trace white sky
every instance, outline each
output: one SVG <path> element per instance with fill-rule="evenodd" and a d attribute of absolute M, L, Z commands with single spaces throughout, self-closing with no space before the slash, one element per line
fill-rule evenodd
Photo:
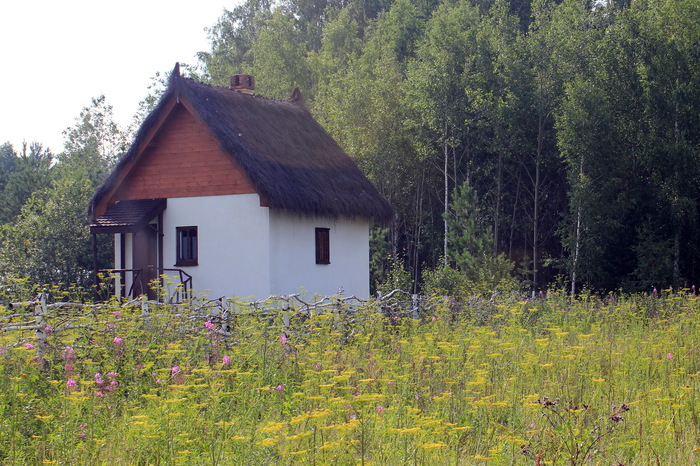
<path fill-rule="evenodd" d="M 113 107 L 115 119 L 123 128 L 129 123 L 141 100 L 147 95 L 150 79 L 158 71 L 170 71 L 176 62 L 196 64 L 195 53 L 210 48 L 204 28 L 213 26 L 225 8 L 231 9 L 242 0 L 199 0 L 195 2 L 172 0 L 122 0 L 118 2 L 99 0 L 4 0 L 0 4 L 0 129 L 0 144 L 10 141 L 17 151 L 24 140 L 41 142 L 56 154 L 62 150 L 63 142 L 62 131 L 73 125 L 83 107 L 89 106 L 92 98 L 103 94 Z"/>

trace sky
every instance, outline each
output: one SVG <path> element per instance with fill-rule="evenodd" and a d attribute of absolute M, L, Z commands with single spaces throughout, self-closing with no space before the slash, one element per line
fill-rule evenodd
<path fill-rule="evenodd" d="M 147 94 L 150 80 L 156 73 L 172 70 L 176 62 L 194 64 L 196 52 L 210 50 L 205 28 L 213 26 L 226 8 L 231 10 L 240 0 L 200 0 L 193 2 L 166 0 L 20 0 L 2 2 L 0 8 L 0 144 L 9 141 L 17 151 L 23 142 L 39 142 L 56 154 L 63 149 L 63 130 L 74 125 L 82 108 L 90 105 L 92 98 L 104 94 L 108 104 L 112 105 L 116 122 L 125 128 L 130 122 L 140 102 Z"/>

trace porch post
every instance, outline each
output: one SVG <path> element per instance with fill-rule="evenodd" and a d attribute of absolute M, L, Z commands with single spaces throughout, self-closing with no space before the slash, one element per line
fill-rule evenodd
<path fill-rule="evenodd" d="M 96 287 L 95 288 L 96 296 L 98 296 L 99 280 L 98 268 L 97 241 L 96 233 L 92 233 L 92 244 L 93 262 L 93 266 L 95 282 Z"/>
<path fill-rule="evenodd" d="M 158 248 L 158 276 L 161 277 L 161 286 L 162 284 L 162 276 L 164 273 L 163 243 L 164 234 L 163 225 L 163 213 L 161 212 L 158 216 L 157 246 Z"/>

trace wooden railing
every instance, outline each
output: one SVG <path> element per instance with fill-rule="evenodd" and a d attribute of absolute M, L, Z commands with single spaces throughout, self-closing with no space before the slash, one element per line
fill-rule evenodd
<path fill-rule="evenodd" d="M 193 298 L 192 291 L 193 291 L 192 282 L 192 276 L 183 270 L 179 269 L 167 269 L 162 269 L 161 275 L 167 273 L 174 272 L 178 274 L 179 283 L 176 285 L 174 294 L 177 295 L 177 299 L 173 299 L 172 295 L 169 302 L 174 303 L 179 303 Z"/>
<path fill-rule="evenodd" d="M 146 294 L 147 287 L 151 285 L 145 282 L 144 277 L 143 269 L 102 269 L 97 272 L 104 277 L 100 281 L 102 286 L 100 288 L 104 294 L 120 296 L 124 298 L 135 298 L 142 294 Z M 160 270 L 161 283 L 160 284 L 161 292 L 160 300 L 169 303 L 179 303 L 192 298 L 192 276 L 183 270 L 177 269 L 165 268 Z M 163 276 L 166 275 L 177 279 L 173 289 L 171 289 L 163 283 Z"/>

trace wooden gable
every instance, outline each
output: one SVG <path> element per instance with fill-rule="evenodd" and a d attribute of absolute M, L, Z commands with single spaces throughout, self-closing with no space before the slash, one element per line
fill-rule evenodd
<path fill-rule="evenodd" d="M 110 205 L 121 200 L 188 197 L 256 193 L 255 188 L 236 160 L 222 150 L 219 144 L 203 122 L 184 105 L 177 102 L 162 123 L 155 128 L 151 138 L 129 167 L 124 170 L 122 178 L 97 209 L 98 216 Z"/>
<path fill-rule="evenodd" d="M 201 83 L 181 76 L 177 64 L 168 81 L 168 87 L 158 104 L 142 123 L 129 150 L 121 159 L 92 197 L 87 211 L 93 220 L 102 215 L 119 200 L 164 199 L 176 197 L 258 193 L 262 206 L 316 216 L 369 218 L 382 223 L 389 223 L 393 217 L 392 208 L 353 161 L 311 115 L 297 90 L 289 100 L 278 100 L 242 93 L 230 88 Z"/>

